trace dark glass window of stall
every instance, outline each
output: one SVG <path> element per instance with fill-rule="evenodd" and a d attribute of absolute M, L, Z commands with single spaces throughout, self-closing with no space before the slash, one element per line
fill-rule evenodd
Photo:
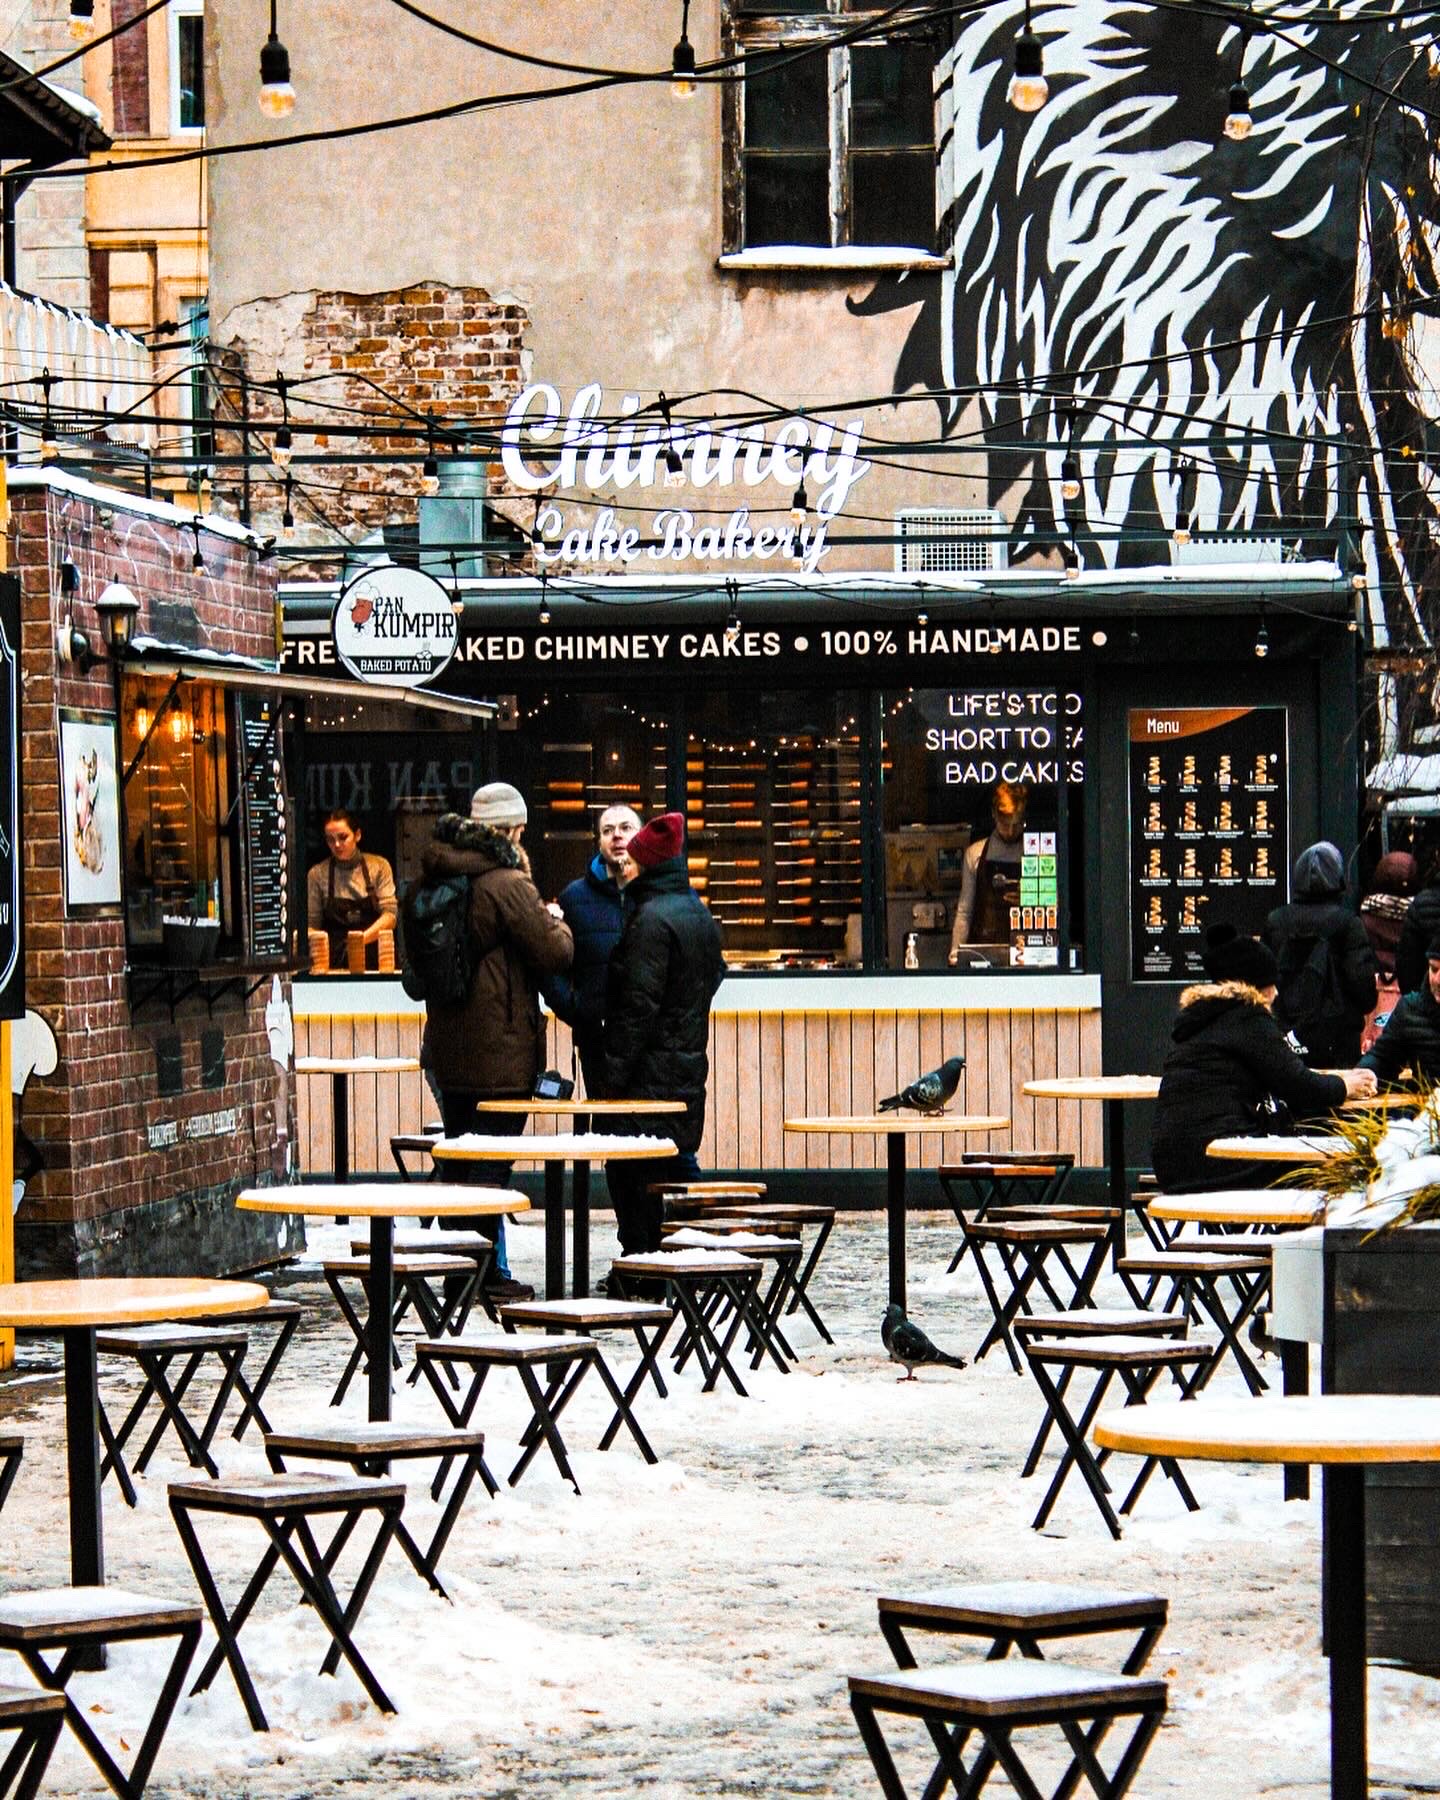
<path fill-rule="evenodd" d="M 1080 694 L 1053 689 L 991 686 L 883 694 L 882 812 L 885 840 L 885 966 L 981 973 L 994 969 L 1076 967 L 1083 936 L 1082 843 L 1083 709 Z M 1062 717 L 1064 725 L 1063 772 L 1067 779 L 1064 831 L 1061 827 Z M 1061 945 L 1062 919 L 1068 910 L 1068 945 Z"/>

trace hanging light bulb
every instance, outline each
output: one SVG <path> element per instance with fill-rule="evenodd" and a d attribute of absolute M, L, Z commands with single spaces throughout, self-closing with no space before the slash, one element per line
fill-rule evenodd
<path fill-rule="evenodd" d="M 271 452 L 272 460 L 278 468 L 285 469 L 290 466 L 293 456 L 293 443 L 291 430 L 288 424 L 283 424 L 277 429 L 272 443 Z"/>
<path fill-rule="evenodd" d="M 1060 491 L 1062 499 L 1068 502 L 1072 502 L 1080 498 L 1082 490 L 1078 458 L 1072 450 L 1062 458 Z"/>
<path fill-rule="evenodd" d="M 1229 106 L 1223 127 L 1224 135 L 1232 141 L 1242 142 L 1249 137 L 1253 128 L 1253 120 L 1249 93 L 1244 81 L 1237 81 L 1230 89 Z"/>
<path fill-rule="evenodd" d="M 683 0 L 681 35 L 673 50 L 670 89 L 672 97 L 678 100 L 686 100 L 692 98 L 698 90 L 695 51 L 688 37 L 688 16 L 690 0 Z"/>
<path fill-rule="evenodd" d="M 192 525 L 194 544 L 192 558 L 192 569 L 196 571 L 202 571 L 206 566 L 201 546 L 199 522 L 197 518 Z"/>
<path fill-rule="evenodd" d="M 791 524 L 797 529 L 803 528 L 808 512 L 808 498 L 803 475 L 794 493 L 790 513 Z"/>
<path fill-rule="evenodd" d="M 269 36 L 261 51 L 260 60 L 261 87 L 259 97 L 260 111 L 271 119 L 283 119 L 293 112 L 296 102 L 296 94 L 291 79 L 291 69 L 288 51 L 278 37 L 276 11 L 277 0 L 271 0 Z"/>
<path fill-rule="evenodd" d="M 551 622 L 551 614 L 548 604 L 546 577 L 542 574 L 540 588 L 540 596 L 537 623 L 542 628 L 550 627 Z"/>
<path fill-rule="evenodd" d="M 1181 457 L 1176 465 L 1179 481 L 1176 518 L 1172 533 L 1172 541 L 1178 548 L 1190 544 L 1193 534 L 1197 483 L 1194 463 L 1190 458 Z"/>
<path fill-rule="evenodd" d="M 440 489 L 440 479 L 437 460 L 433 452 L 423 460 L 419 487 L 423 496 L 432 497 L 438 494 Z"/>
<path fill-rule="evenodd" d="M 283 540 L 288 541 L 294 533 L 295 521 L 292 506 L 292 480 L 287 476 L 285 486 L 284 508 L 281 520 L 281 535 Z"/>
<path fill-rule="evenodd" d="M 663 484 L 668 488 L 679 488 L 685 485 L 685 476 L 683 464 L 675 445 L 672 441 L 667 446 L 664 458 L 665 475 Z"/>
<path fill-rule="evenodd" d="M 93 27 L 94 0 L 70 0 L 69 17 L 69 35 L 77 42 L 87 41 Z"/>
<path fill-rule="evenodd" d="M 741 622 L 738 599 L 738 585 L 733 579 L 726 582 L 726 590 L 729 597 L 729 609 L 723 635 L 727 641 L 732 643 L 740 636 Z"/>
<path fill-rule="evenodd" d="M 1061 555 L 1067 580 L 1073 581 L 1078 580 L 1081 572 L 1079 556 L 1072 542 L 1061 546 Z"/>
<path fill-rule="evenodd" d="M 1013 74 L 1007 92 L 1007 99 L 1015 109 L 1025 113 L 1037 113 L 1049 98 L 1049 86 L 1044 74 L 1042 44 L 1031 28 L 1030 5 L 1027 0 L 1024 26 L 1014 43 Z"/>
<path fill-rule="evenodd" d="M 1265 658 L 1269 652 L 1269 635 L 1263 605 L 1260 614 L 1260 621 L 1254 648 L 1254 653 L 1257 658 Z"/>

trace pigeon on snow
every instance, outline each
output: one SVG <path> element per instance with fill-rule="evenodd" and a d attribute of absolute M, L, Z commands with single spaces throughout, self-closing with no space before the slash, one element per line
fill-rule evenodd
<path fill-rule="evenodd" d="M 962 1369 L 967 1366 L 965 1358 L 941 1351 L 920 1327 L 910 1320 L 898 1304 L 891 1303 L 887 1308 L 881 1329 L 882 1342 L 892 1360 L 907 1370 L 902 1380 L 913 1380 L 915 1367 L 939 1365 Z"/>
<path fill-rule="evenodd" d="M 948 1058 L 940 1067 L 925 1074 L 896 1094 L 880 1101 L 878 1110 L 882 1112 L 907 1107 L 913 1108 L 925 1113 L 941 1113 L 956 1091 L 967 1059 L 962 1056 Z"/>

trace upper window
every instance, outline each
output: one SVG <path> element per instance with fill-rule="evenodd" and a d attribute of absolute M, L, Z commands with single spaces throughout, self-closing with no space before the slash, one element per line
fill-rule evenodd
<path fill-rule="evenodd" d="M 171 111 L 172 131 L 201 131 L 206 124 L 205 105 L 204 35 L 203 0 L 172 0 L 170 53 L 172 106 Z"/>
<path fill-rule="evenodd" d="M 737 84 L 728 117 L 732 195 L 727 210 L 727 251 L 788 244 L 802 247 L 901 246 L 928 253 L 935 237 L 933 70 L 939 47 L 933 24 L 912 21 L 903 13 L 872 14 L 844 0 L 730 0 L 729 43 L 746 58 L 744 84 Z M 867 19 L 874 17 L 875 36 L 864 35 Z"/>

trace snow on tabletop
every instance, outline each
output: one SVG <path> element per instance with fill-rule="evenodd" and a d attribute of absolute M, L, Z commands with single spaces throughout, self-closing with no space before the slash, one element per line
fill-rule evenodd
<path fill-rule="evenodd" d="M 1073 1474 L 1043 1535 L 1028 1524 L 1063 1449 L 1054 1433 L 1032 1481 L 1018 1475 L 1045 1406 L 998 1352 L 962 1371 L 926 1369 L 902 1384 L 878 1341 L 886 1291 L 884 1218 L 842 1213 L 810 1290 L 837 1342 L 827 1347 L 799 1314 L 785 1322 L 801 1360 L 792 1372 L 742 1369 L 749 1396 L 702 1391 L 694 1357 L 678 1375 L 665 1356 L 666 1400 L 647 1381 L 634 1407 L 662 1462 L 647 1467 L 622 1429 L 609 1453 L 594 1449 L 615 1408 L 599 1382 L 583 1381 L 561 1421 L 582 1493 L 577 1497 L 542 1453 L 513 1490 L 503 1483 L 532 1412 L 518 1380 L 489 1380 L 476 1413 L 501 1494 L 471 1490 L 439 1569 L 454 1604 L 440 1602 L 392 1548 L 354 1630 L 399 1713 L 380 1716 L 346 1667 L 333 1679 L 316 1673 L 329 1638 L 279 1570 L 240 1637 L 273 1730 L 252 1735 L 227 1670 L 203 1694 L 181 1698 L 149 1788 L 166 1799 L 505 1800 L 518 1794 L 593 1800 L 734 1800 L 735 1795 L 874 1800 L 875 1779 L 847 1706 L 846 1675 L 889 1663 L 876 1627 L 875 1596 L 1006 1578 L 1165 1594 L 1171 1614 L 1149 1668 L 1169 1685 L 1170 1709 L 1131 1793 L 1142 1800 L 1324 1800 L 1328 1793 L 1328 1676 L 1319 1645 L 1319 1498 L 1285 1505 L 1278 1469 L 1196 1461 L 1185 1466 L 1201 1508 L 1190 1516 L 1169 1482 L 1151 1481 L 1117 1544 Z M 57 1336 L 22 1338 L 18 1371 L 0 1378 L 0 1426 L 24 1429 L 26 1460 L 0 1524 L 0 1589 L 24 1590 L 68 1581 L 64 1414 Z M 166 1482 L 197 1479 L 167 1436 L 130 1511 L 106 1488 L 106 1570 L 119 1589 L 192 1599 L 196 1589 L 166 1506 Z M 327 1404 L 352 1342 L 317 1274 L 279 1291 L 306 1303 L 305 1319 L 266 1397 L 278 1429 L 366 1416 L 358 1383 L 341 1410 Z M 945 1274 L 958 1232 L 952 1217 L 914 1212 L 907 1217 L 911 1316 L 938 1342 L 971 1355 L 993 1318 L 971 1263 Z M 1374 1792 L 1417 1790 L 1440 1764 L 1440 1689 L 1420 1676 L 1375 1665 L 1370 1674 Z M 107 1743 L 138 1745 L 174 1646 L 163 1642 L 114 1646 L 106 1670 L 74 1675 L 69 1690 Z M 207 1517 L 199 1528 L 222 1591 L 233 1605 L 263 1548 L 263 1533 L 248 1521 Z M 52 1759 L 46 1793 L 109 1800 L 103 1781 L 67 1732 Z M 406 1386 L 412 1341 L 402 1326 L 396 1421 L 435 1429 L 446 1420 L 428 1385 Z M 1053 1659 L 1113 1672 L 1130 1639 L 1108 1634 L 1056 1645 Z M 224 1477 L 264 1472 L 258 1433 L 231 1439 L 232 1408 L 214 1443 Z M 404 1463 L 407 1524 L 424 1543 L 438 1513 L 427 1492 L 433 1463 Z M 506 1229 L 516 1277 L 542 1285 L 543 1231 Z M 140 1372 L 123 1363 L 101 1377 L 112 1412 L 140 1390 Z M 590 1264 L 598 1280 L 615 1252 L 612 1220 L 594 1213 Z M 637 1364 L 629 1332 L 606 1335 L 605 1353 L 623 1383 Z M 1205 1396 L 1249 1402 L 1228 1358 Z M 904 1742 L 905 1769 L 930 1766 L 920 1730 Z M 1095 1298 L 1113 1310 L 1128 1302 L 1108 1269 Z M 349 1232 L 328 1222 L 310 1228 L 319 1255 Z M 357 1541 L 336 1569 L 346 1594 L 365 1546 Z M 17 1660 L 0 1657 L 0 1680 L 34 1685 Z M 925 1638 L 923 1661 L 955 1661 L 956 1649 Z M 1128 1480 L 1138 1463 L 1117 1457 L 1110 1476 Z"/>
<path fill-rule="evenodd" d="M 523 1161 L 542 1152 L 574 1159 L 602 1158 L 608 1153 L 622 1152 L 626 1155 L 647 1155 L 664 1158 L 674 1155 L 676 1151 L 671 1140 L 643 1134 L 629 1135 L 593 1133 L 528 1134 L 514 1137 L 470 1133 L 435 1140 L 435 1149 L 443 1156 L 445 1150 L 463 1151 L 506 1152 L 510 1160 Z"/>
<path fill-rule="evenodd" d="M 795 1250 L 799 1247 L 797 1238 L 747 1232 L 743 1233 L 717 1234 L 698 1229 L 684 1229 L 670 1234 L 665 1241 L 668 1246 L 675 1248 L 728 1248 L 735 1251 L 777 1248 Z"/>
<path fill-rule="evenodd" d="M 892 1670 L 867 1676 L 895 1689 L 923 1692 L 931 1690 L 955 1697 L 995 1703 L 1030 1699 L 1078 1697 L 1099 1687 L 1106 1692 L 1131 1686 L 1135 1679 L 1113 1671 L 1094 1667 L 1086 1668 L 1052 1660 L 1015 1657 L 996 1661 L 950 1661 L 909 1671 Z"/>

